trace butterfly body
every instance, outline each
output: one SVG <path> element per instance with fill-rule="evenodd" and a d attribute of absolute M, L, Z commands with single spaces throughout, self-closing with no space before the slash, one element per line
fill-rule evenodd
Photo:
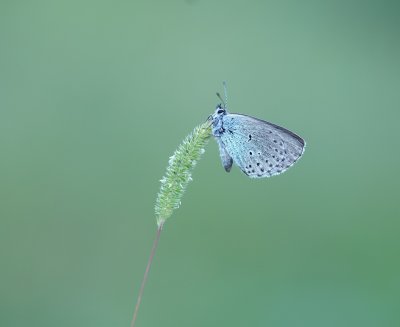
<path fill-rule="evenodd" d="M 247 115 L 228 113 L 224 107 L 218 105 L 214 113 L 210 118 L 212 123 L 212 132 L 219 146 L 220 154 L 222 163 L 226 171 L 229 172 L 232 166 L 233 162 L 247 175 L 252 178 L 258 178 L 274 176 L 284 172 L 289 168 L 300 158 L 304 151 L 305 143 L 303 139 L 289 130 L 271 123 Z"/>

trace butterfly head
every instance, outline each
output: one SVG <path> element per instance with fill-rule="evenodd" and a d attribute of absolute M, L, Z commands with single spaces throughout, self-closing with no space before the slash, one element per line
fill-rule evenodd
<path fill-rule="evenodd" d="M 218 104 L 213 115 L 210 116 L 210 119 L 212 123 L 212 127 L 214 136 L 218 136 L 217 134 L 221 133 L 224 131 L 223 124 L 223 118 L 227 113 L 226 109 L 222 104 Z"/>
<path fill-rule="evenodd" d="M 214 115 L 217 116 L 221 116 L 226 114 L 226 110 L 225 106 L 221 105 L 223 104 L 218 104 L 216 107 Z"/>
<path fill-rule="evenodd" d="M 226 82 L 223 82 L 224 88 L 225 98 L 225 102 L 219 93 L 218 92 L 216 93 L 217 97 L 221 100 L 221 103 L 216 106 L 215 112 L 211 115 L 209 116 L 208 120 L 211 121 L 213 135 L 217 137 L 221 136 L 225 131 L 224 127 L 223 126 L 223 118 L 227 113 L 227 99 Z"/>

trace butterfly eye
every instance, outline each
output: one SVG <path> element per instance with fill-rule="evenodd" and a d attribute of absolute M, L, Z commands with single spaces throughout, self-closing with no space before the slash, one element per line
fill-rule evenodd
<path fill-rule="evenodd" d="M 223 109 L 219 109 L 218 111 L 217 109 L 217 114 L 221 114 L 225 112 L 225 110 Z"/>

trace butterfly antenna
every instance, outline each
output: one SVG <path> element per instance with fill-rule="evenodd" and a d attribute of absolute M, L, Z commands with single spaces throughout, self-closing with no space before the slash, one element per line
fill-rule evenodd
<path fill-rule="evenodd" d="M 216 92 L 217 97 L 220 99 L 224 107 L 225 108 L 226 108 L 226 104 L 222 98 L 219 92 Z"/>
<path fill-rule="evenodd" d="M 225 81 L 223 81 L 224 93 L 225 97 L 225 101 L 224 103 L 226 109 L 228 102 L 227 84 L 227 82 Z"/>
<path fill-rule="evenodd" d="M 227 107 L 228 100 L 227 91 L 227 85 L 226 81 L 223 81 L 224 92 L 225 100 L 226 101 L 224 101 L 219 92 L 216 92 L 217 97 L 219 98 L 224 106 L 225 110 Z"/>

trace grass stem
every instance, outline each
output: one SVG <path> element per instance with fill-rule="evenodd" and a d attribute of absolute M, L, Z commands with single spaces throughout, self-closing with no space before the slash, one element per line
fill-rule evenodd
<path fill-rule="evenodd" d="M 157 228 L 157 232 L 152 248 L 145 272 L 143 278 L 141 286 L 139 292 L 131 324 L 132 325 L 129 326 L 134 327 L 137 317 L 142 298 L 144 290 L 149 273 L 159 241 L 163 225 L 163 223 L 160 223 Z"/>

